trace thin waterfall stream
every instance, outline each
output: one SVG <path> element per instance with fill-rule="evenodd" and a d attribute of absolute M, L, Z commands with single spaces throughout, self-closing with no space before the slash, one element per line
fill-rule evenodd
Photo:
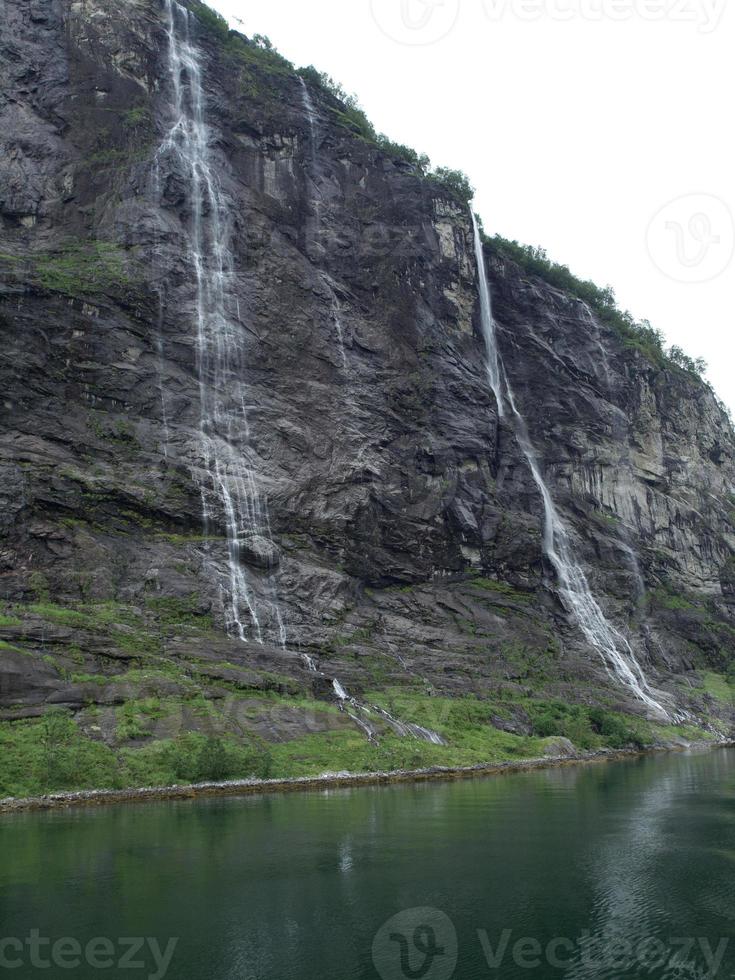
<path fill-rule="evenodd" d="M 575 555 L 569 533 L 558 511 L 542 474 L 537 454 L 531 440 L 526 423 L 516 404 L 498 346 L 489 284 L 478 221 L 471 213 L 480 302 L 482 329 L 486 347 L 486 364 L 489 383 L 496 399 L 499 417 L 507 417 L 543 501 L 544 515 L 543 545 L 545 553 L 556 571 L 559 594 L 568 612 L 592 647 L 599 653 L 608 671 L 656 715 L 668 719 L 670 715 L 656 699 L 628 640 L 607 619 L 592 593 L 585 574 Z"/>
<path fill-rule="evenodd" d="M 371 720 L 376 717 L 382 719 L 397 734 L 403 737 L 413 737 L 435 744 L 444 744 L 444 740 L 438 733 L 417 724 L 397 719 L 383 708 L 361 702 L 349 694 L 340 680 L 335 677 L 332 681 L 332 687 L 340 707 L 366 735 L 369 741 L 376 741 L 378 732 Z M 313 191 L 310 203 L 314 222 L 313 243 L 317 256 L 321 257 L 321 239 L 322 205 L 320 189 L 321 168 L 318 151 L 318 117 L 306 83 L 300 78 L 303 108 L 309 124 L 309 158 Z M 331 298 L 331 314 L 336 333 L 340 354 L 343 375 L 347 378 L 349 369 L 345 346 L 340 304 L 328 274 L 322 270 L 319 275 Z M 317 672 L 316 662 L 309 656 L 303 653 L 302 657 L 309 671 Z M 346 401 L 348 409 L 355 410 L 349 391 Z"/>
<path fill-rule="evenodd" d="M 317 253 L 321 254 L 322 246 L 321 242 L 322 202 L 320 187 L 322 174 L 318 150 L 319 125 L 316 110 L 305 80 L 299 77 L 303 108 L 309 124 L 309 154 L 311 183 L 313 190 L 309 202 L 312 213 L 313 229 L 311 242 Z M 348 365 L 345 346 L 340 304 L 330 278 L 325 272 L 321 272 L 320 278 L 331 296 L 332 310 L 332 319 L 336 332 L 342 365 L 343 373 L 348 374 Z"/>
<path fill-rule="evenodd" d="M 241 562 L 244 541 L 267 570 L 273 550 L 266 503 L 260 494 L 251 465 L 246 388 L 244 382 L 246 328 L 239 318 L 233 286 L 235 277 L 230 212 L 220 186 L 210 148 L 210 132 L 205 119 L 205 100 L 199 51 L 190 34 L 192 14 L 175 0 L 165 0 L 168 41 L 167 57 L 172 96 L 172 124 L 156 155 L 156 165 L 170 155 L 176 170 L 185 176 L 190 215 L 186 229 L 189 262 L 194 274 L 197 370 L 200 396 L 200 413 L 196 475 L 201 493 L 205 534 L 214 526 L 224 526 L 227 546 L 226 574 L 219 576 L 226 627 L 242 640 L 271 638 L 285 647 L 286 631 L 278 606 L 273 597 L 257 598 Z M 273 584 L 266 578 L 265 591 L 273 593 Z"/>
<path fill-rule="evenodd" d="M 196 289 L 197 362 L 200 396 L 199 450 L 203 461 L 199 475 L 205 531 L 218 522 L 225 525 L 227 549 L 227 574 L 221 586 L 226 625 L 243 640 L 253 638 L 262 643 L 266 636 L 265 615 L 282 646 L 286 644 L 286 630 L 276 602 L 258 600 L 246 577 L 241 558 L 244 538 L 250 549 L 263 552 L 265 566 L 271 540 L 267 508 L 250 465 L 247 395 L 243 379 L 245 364 L 245 333 L 233 288 L 232 222 L 217 178 L 205 118 L 200 54 L 190 35 L 190 12 L 175 0 L 165 0 L 168 25 L 168 64 L 173 93 L 172 108 L 173 122 L 155 158 L 173 155 L 187 179 L 191 215 L 186 233 Z M 567 530 L 561 520 L 544 481 L 524 421 L 516 407 L 496 343 L 489 286 L 483 260 L 479 229 L 473 215 L 483 329 L 486 341 L 488 378 L 502 416 L 508 407 L 515 434 L 543 499 L 545 514 L 544 546 L 560 580 L 560 595 L 590 643 L 600 652 L 607 666 L 653 711 L 667 714 L 653 696 L 628 642 L 604 617 L 573 554 Z M 372 739 L 374 732 L 363 716 L 375 712 L 397 732 L 441 743 L 440 736 L 423 727 L 395 719 L 384 710 L 364 705 L 349 696 L 340 681 L 332 680 L 339 704 L 353 706 L 362 717 L 351 716 Z M 306 85 L 302 83 L 304 103 L 311 129 L 313 180 L 317 179 L 315 113 Z M 342 341 L 338 304 L 335 298 L 335 321 Z M 315 217 L 319 228 L 319 203 L 315 200 Z M 306 664 L 314 670 L 311 657 Z"/>

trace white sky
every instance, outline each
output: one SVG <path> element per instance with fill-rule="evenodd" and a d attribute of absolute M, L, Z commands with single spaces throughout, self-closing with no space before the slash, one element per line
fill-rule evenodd
<path fill-rule="evenodd" d="M 735 412 L 733 283 L 735 278 L 735 129 L 732 112 L 735 72 L 735 13 L 733 0 L 311 0 L 208 0 L 245 34 L 267 34 L 282 54 L 298 65 L 314 64 L 355 93 L 378 130 L 429 155 L 434 163 L 464 169 L 477 189 L 476 204 L 487 231 L 541 246 L 578 275 L 615 288 L 620 305 L 665 331 L 667 339 L 709 362 L 708 378 Z"/>

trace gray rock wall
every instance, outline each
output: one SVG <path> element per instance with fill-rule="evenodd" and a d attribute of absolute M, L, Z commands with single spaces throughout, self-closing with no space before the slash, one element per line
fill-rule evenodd
<path fill-rule="evenodd" d="M 222 525 L 204 534 L 197 472 L 199 408 L 193 278 L 186 233 L 190 207 L 184 174 L 166 169 L 154 194 L 154 155 L 171 117 L 163 10 L 158 0 L 54 0 L 50 3 L 4 0 L 0 118 L 0 371 L 3 393 L 0 439 L 0 592 L 17 624 L 2 627 L 0 702 L 12 713 L 36 712 L 51 699 L 76 707 L 95 695 L 70 677 L 72 649 L 78 672 L 116 673 L 148 655 L 139 635 L 155 635 L 157 652 L 186 664 L 208 660 L 260 671 L 253 687 L 294 683 L 328 697 L 330 677 L 339 675 L 355 688 L 417 682 L 437 691 L 480 693 L 540 676 L 554 694 L 629 702 L 567 619 L 541 546 L 542 504 L 511 430 L 501 423 L 485 377 L 469 216 L 460 202 L 353 132 L 333 97 L 312 88 L 318 126 L 311 131 L 298 76 L 254 47 L 235 57 L 215 30 L 196 28 L 203 53 L 212 147 L 232 224 L 235 274 L 232 290 L 242 331 L 249 420 L 248 460 L 268 509 L 273 541 L 244 541 L 243 562 L 251 589 L 265 603 L 275 596 L 287 624 L 288 649 L 279 649 L 272 621 L 263 647 L 224 636 L 221 585 L 226 552 Z M 604 610 L 629 633 L 652 681 L 685 701 L 693 668 L 725 669 L 735 653 L 733 429 L 710 390 L 680 369 L 655 367 L 577 301 L 487 250 L 502 355 L 548 479 Z M 160 622 L 158 599 L 185 603 L 215 627 L 197 640 Z M 67 620 L 57 611 L 106 602 L 135 611 L 135 623 Z M 320 676 L 304 670 L 303 652 L 317 659 Z"/>

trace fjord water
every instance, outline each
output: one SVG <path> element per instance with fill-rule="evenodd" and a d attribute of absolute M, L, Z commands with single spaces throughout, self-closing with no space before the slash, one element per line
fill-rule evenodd
<path fill-rule="evenodd" d="M 170 937 L 180 937 L 168 974 L 171 980 L 330 980 L 417 977 L 470 980 L 487 977 L 586 980 L 702 980 L 707 974 L 707 955 L 734 934 L 735 916 L 732 896 L 735 867 L 735 751 L 724 749 L 473 780 L 220 800 L 7 816 L 1 818 L 0 899 L 4 937 L 27 937 L 32 928 L 49 938 L 74 937 L 83 944 L 93 937 L 154 937 L 164 950 Z M 422 913 L 442 953 L 422 972 L 425 957 L 414 949 L 414 939 L 428 946 L 410 913 L 379 931 L 392 916 L 419 907 L 444 913 Z M 563 967 L 550 964 L 543 952 L 540 965 L 527 967 L 514 944 L 527 938 L 543 947 L 556 938 Z M 735 938 L 715 975 L 729 978 L 735 969 Z M 510 932 L 499 968 L 489 967 L 482 945 L 496 953 Z M 130 977 L 155 974 L 150 956 L 140 956 L 151 969 L 123 970 Z M 72 974 L 88 980 L 105 974 L 84 965 Z M 401 967 L 401 936 L 411 954 Z M 455 930 L 458 958 L 451 962 Z"/>
<path fill-rule="evenodd" d="M 668 718 L 668 713 L 656 699 L 628 640 L 607 618 L 592 592 L 584 571 L 576 556 L 569 532 L 555 504 L 545 479 L 525 421 L 517 407 L 510 382 L 506 374 L 497 341 L 496 327 L 479 226 L 475 214 L 471 212 L 480 301 L 481 321 L 486 350 L 486 367 L 489 385 L 496 399 L 499 418 L 508 417 L 514 434 L 542 499 L 544 511 L 543 549 L 557 573 L 559 594 L 570 614 L 592 647 L 597 650 L 608 670 L 659 718 Z"/>

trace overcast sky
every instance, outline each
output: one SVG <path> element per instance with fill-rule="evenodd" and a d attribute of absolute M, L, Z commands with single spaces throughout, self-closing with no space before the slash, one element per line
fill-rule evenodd
<path fill-rule="evenodd" d="M 735 86 L 735 9 L 729 0 L 312 0 L 209 0 L 234 26 L 249 35 L 263 33 L 296 65 L 313 64 L 355 92 L 378 130 L 429 155 L 434 163 L 464 169 L 477 189 L 476 206 L 488 231 L 542 247 L 579 276 L 614 286 L 620 305 L 664 330 L 668 341 L 709 362 L 708 378 L 735 412 L 734 350 L 735 144 L 732 103 Z"/>

